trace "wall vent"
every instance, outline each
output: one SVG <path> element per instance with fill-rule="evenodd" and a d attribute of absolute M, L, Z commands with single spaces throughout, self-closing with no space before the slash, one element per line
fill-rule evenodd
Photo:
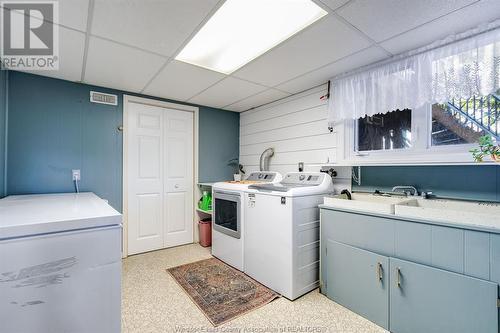
<path fill-rule="evenodd" d="M 118 105 L 118 97 L 117 95 L 102 93 L 103 92 L 90 91 L 90 102 L 103 104 L 112 105 Z"/>

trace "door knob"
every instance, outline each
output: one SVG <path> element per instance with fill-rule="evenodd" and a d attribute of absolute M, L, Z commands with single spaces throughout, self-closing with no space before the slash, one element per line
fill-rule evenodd
<path fill-rule="evenodd" d="M 176 184 L 175 183 L 174 188 L 178 189 L 179 188 L 179 184 Z"/>

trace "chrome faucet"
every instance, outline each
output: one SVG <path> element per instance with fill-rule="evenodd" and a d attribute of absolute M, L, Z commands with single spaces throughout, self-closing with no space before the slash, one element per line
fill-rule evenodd
<path fill-rule="evenodd" d="M 395 186 L 392 188 L 392 192 L 401 192 L 408 196 L 418 196 L 418 192 L 416 188 L 413 186 Z"/>
<path fill-rule="evenodd" d="M 420 192 L 422 193 L 420 194 L 422 198 L 427 199 L 435 198 L 435 196 L 432 191 L 422 191 L 424 192 Z"/>

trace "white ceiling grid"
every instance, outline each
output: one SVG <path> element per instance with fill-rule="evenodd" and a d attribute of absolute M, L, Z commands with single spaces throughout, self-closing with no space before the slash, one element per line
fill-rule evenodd
<path fill-rule="evenodd" d="M 379 61 L 484 23 L 500 18 L 500 0 L 314 0 L 330 14 L 229 75 L 219 73 L 177 61 L 175 57 L 203 25 L 224 2 L 224 0 L 65 0 L 60 2 L 60 70 L 56 72 L 41 71 L 36 74 L 118 89 L 240 112 L 280 99 L 326 82 L 330 77 Z"/>

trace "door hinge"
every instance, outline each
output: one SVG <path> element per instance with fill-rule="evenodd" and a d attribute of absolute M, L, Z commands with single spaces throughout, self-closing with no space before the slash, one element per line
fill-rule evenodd
<path fill-rule="evenodd" d="M 497 299 L 497 307 L 500 308 L 500 299 Z"/>

